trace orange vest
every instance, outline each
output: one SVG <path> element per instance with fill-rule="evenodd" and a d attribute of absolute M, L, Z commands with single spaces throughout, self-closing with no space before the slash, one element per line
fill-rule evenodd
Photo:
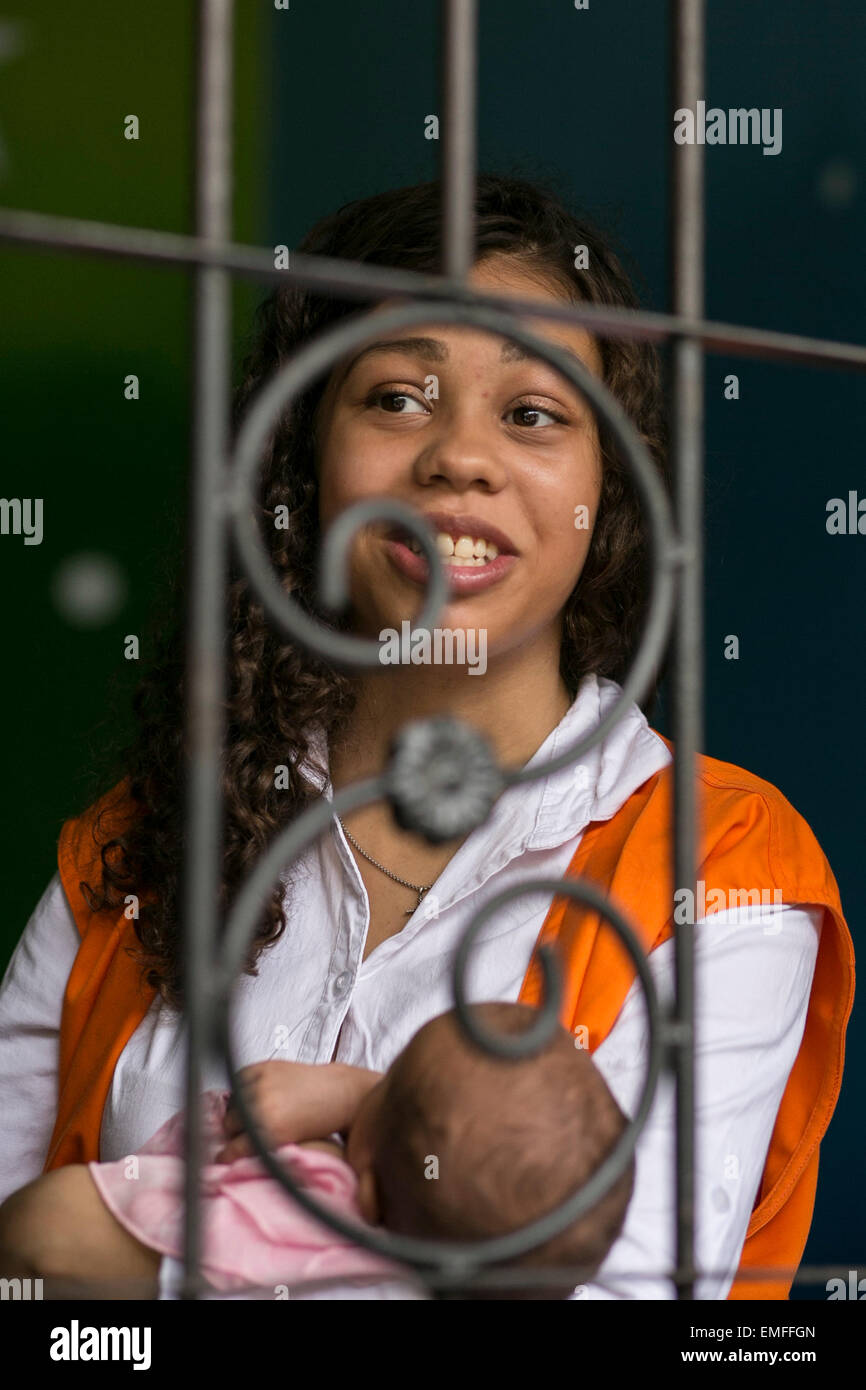
<path fill-rule="evenodd" d="M 834 875 L 808 824 L 774 786 L 738 767 L 703 755 L 698 760 L 699 878 L 706 884 L 707 914 L 738 902 L 737 890 L 766 890 L 770 903 L 774 889 L 781 889 L 781 902 L 823 906 L 823 925 L 804 1034 L 779 1108 L 730 1299 L 786 1299 L 793 1275 L 767 1279 L 747 1278 L 759 1269 L 780 1266 L 795 1270 L 801 1259 L 814 1209 L 820 1142 L 829 1124 L 841 1086 L 846 1028 L 854 997 L 854 954 Z M 58 1111 L 44 1170 L 98 1159 L 101 1119 L 117 1059 L 151 1004 L 155 990 L 139 984 L 139 968 L 123 948 L 138 945 L 132 922 L 121 909 L 91 914 L 80 890 L 81 881 L 99 885 L 98 852 L 92 832 L 96 813 L 125 785 L 121 784 L 81 816 L 63 824 L 59 842 L 59 874 L 82 940 L 65 991 L 60 1030 Z M 591 880 L 621 909 L 648 953 L 673 934 L 672 769 L 669 765 L 637 788 L 611 820 L 590 823 L 567 872 Z M 571 1032 L 581 1025 L 588 1029 L 590 1052 L 604 1040 L 615 1022 L 636 973 L 612 929 L 591 908 L 562 897 L 553 901 L 536 944 L 556 943 L 564 973 L 560 1022 Z M 518 1000 L 538 1004 L 542 976 L 533 954 Z M 109 821 L 114 834 L 121 830 L 126 812 L 122 800 Z M 712 892 L 724 892 L 723 904 L 713 905 Z"/>

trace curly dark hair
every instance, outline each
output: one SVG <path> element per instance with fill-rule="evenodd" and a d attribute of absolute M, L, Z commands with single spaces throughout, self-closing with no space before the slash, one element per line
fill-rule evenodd
<path fill-rule="evenodd" d="M 354 707 L 353 678 L 289 641 L 272 627 L 234 558 L 227 595 L 227 735 L 223 762 L 224 828 L 221 912 L 225 911 L 259 855 L 281 829 L 304 809 L 316 792 L 297 769 L 311 754 L 311 730 L 335 734 Z M 118 907 L 134 891 L 142 904 L 135 925 L 143 977 L 171 1006 L 182 1007 L 183 989 L 179 909 L 186 767 L 184 717 L 184 622 L 178 619 L 132 699 L 138 732 L 119 758 L 123 780 L 96 821 L 103 882 L 82 887 L 93 912 Z M 573 700 L 583 675 L 593 672 L 622 682 L 635 650 L 648 598 L 648 530 L 638 495 L 608 426 L 598 420 L 603 478 L 596 523 L 584 569 L 564 609 L 561 674 Z M 476 259 L 502 254 L 561 289 L 564 300 L 638 308 L 637 297 L 619 256 L 593 222 L 571 214 L 551 187 L 513 177 L 482 173 L 476 181 Z M 286 409 L 273 429 L 261 464 L 259 494 L 263 537 L 283 586 L 307 612 L 321 617 L 315 598 L 315 563 L 319 542 L 314 416 L 326 384 L 322 378 Z M 435 179 L 348 203 L 316 224 L 297 247 L 299 252 L 441 274 L 441 184 Z M 250 399 L 303 342 L 348 314 L 368 309 L 287 284 L 276 287 L 257 309 L 256 330 L 234 401 L 233 428 L 236 433 Z M 604 382 L 631 419 L 670 491 L 661 361 L 648 341 L 599 341 Z M 246 972 L 255 976 L 258 955 L 277 940 L 285 926 L 282 885 L 277 885 L 247 955 Z M 135 809 L 128 821 L 101 829 L 102 816 L 122 803 Z M 272 521 L 277 505 L 288 505 L 289 525 L 278 529 Z M 588 247 L 588 269 L 575 269 L 574 247 Z M 288 767 L 288 785 L 275 787 L 275 767 Z M 664 667 L 644 702 L 644 709 L 655 699 Z"/>

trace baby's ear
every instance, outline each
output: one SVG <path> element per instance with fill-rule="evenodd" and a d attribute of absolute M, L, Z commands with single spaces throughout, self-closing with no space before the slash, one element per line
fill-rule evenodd
<path fill-rule="evenodd" d="M 369 1225 L 378 1225 L 380 1221 L 380 1211 L 375 1176 L 372 1167 L 367 1166 L 359 1176 L 358 1185 L 358 1200 L 362 1217 Z"/>

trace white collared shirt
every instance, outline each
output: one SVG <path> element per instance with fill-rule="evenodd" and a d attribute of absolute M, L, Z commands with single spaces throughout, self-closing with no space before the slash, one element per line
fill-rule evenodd
<path fill-rule="evenodd" d="M 505 791 L 487 820 L 462 843 L 406 926 L 363 959 L 370 905 L 357 865 L 337 819 L 291 870 L 285 896 L 286 926 L 279 940 L 258 958 L 258 977 L 242 976 L 235 993 L 232 1028 L 237 1066 L 272 1058 L 318 1063 L 336 1060 L 384 1072 L 422 1025 L 453 1006 L 451 971 L 456 946 L 475 911 L 494 893 L 533 877 L 563 877 L 590 820 L 611 819 L 633 791 L 672 759 L 635 704 L 601 742 L 572 767 Z M 697 1012 L 696 1250 L 698 1267 L 715 1272 L 698 1282 L 698 1298 L 725 1299 L 737 1266 L 778 1110 L 804 1029 L 824 909 L 785 903 L 723 911 L 695 925 Z M 56 873 L 34 912 L 10 961 L 0 992 L 0 1199 L 41 1173 L 56 1115 L 59 1026 L 63 994 L 80 939 Z M 674 1265 L 675 1187 L 673 1080 L 664 1075 L 637 1150 L 635 1188 L 624 1226 L 594 1282 L 575 1291 L 574 1299 L 672 1298 L 669 1279 L 639 1277 Z M 185 1037 L 180 1018 L 157 997 L 118 1058 L 101 1125 L 100 1159 L 110 1162 L 136 1151 L 184 1102 Z M 535 893 L 511 901 L 476 938 L 466 982 L 469 999 L 516 1001 L 551 899 Z M 633 1114 L 643 1085 L 647 1042 L 643 996 L 636 980 L 610 1033 L 592 1055 L 625 1114 Z M 569 710 L 529 762 L 550 760 L 597 724 L 621 691 L 618 684 L 589 674 Z M 673 997 L 673 940 L 652 951 L 648 961 L 661 999 Z M 327 1292 L 320 1297 L 411 1298 L 405 1286 Z M 211 1060 L 204 1067 L 203 1088 L 229 1086 L 223 1065 Z M 178 1266 L 163 1260 L 162 1287 L 167 1291 Z"/>

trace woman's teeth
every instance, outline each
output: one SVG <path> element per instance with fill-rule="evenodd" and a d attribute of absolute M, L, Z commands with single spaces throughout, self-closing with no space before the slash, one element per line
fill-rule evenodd
<path fill-rule="evenodd" d="M 450 564 L 460 566 L 477 566 L 484 565 L 498 556 L 499 551 L 496 545 L 481 538 L 476 539 L 469 536 L 460 536 L 455 543 L 451 535 L 439 531 L 436 536 L 436 545 L 440 556 Z M 406 542 L 409 549 L 416 553 L 423 553 L 420 544 L 415 538 L 409 537 Z"/>

